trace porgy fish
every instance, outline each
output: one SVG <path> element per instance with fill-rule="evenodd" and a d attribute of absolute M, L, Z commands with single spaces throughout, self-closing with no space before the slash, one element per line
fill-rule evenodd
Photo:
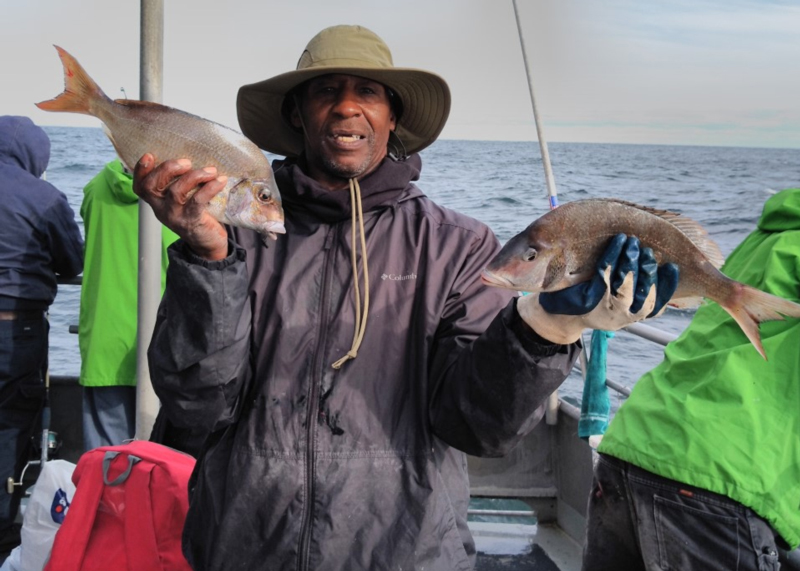
<path fill-rule="evenodd" d="M 758 324 L 764 321 L 781 320 L 783 316 L 800 317 L 800 304 L 772 295 L 729 278 L 717 270 L 725 260 L 718 247 L 697 222 L 672 212 L 654 209 L 615 199 L 587 199 L 567 203 L 545 214 L 507 242 L 483 272 L 482 279 L 488 285 L 535 293 L 555 291 L 589 280 L 596 270 L 596 262 L 605 250 L 611 238 L 620 233 L 638 237 L 642 247 L 651 247 L 659 265 L 670 262 L 679 266 L 679 284 L 668 304 L 677 307 L 693 307 L 706 298 L 716 302 L 732 316 L 761 355 L 766 358 L 759 334 Z"/>
<path fill-rule="evenodd" d="M 65 90 L 54 99 L 37 103 L 38 108 L 48 111 L 72 112 L 95 116 L 103 122 L 104 129 L 123 163 L 131 170 L 140 158 L 147 152 L 154 154 L 156 164 L 169 159 L 190 159 L 194 168 L 214 166 L 220 175 L 228 176 L 227 186 L 207 204 L 208 212 L 222 223 L 254 230 L 275 239 L 277 233 L 284 233 L 284 217 L 280 196 L 269 161 L 260 149 L 243 135 L 234 130 L 179 110 L 151 102 L 131 100 L 111 100 L 89 76 L 78 62 L 62 48 L 55 46 L 64 67 Z"/>

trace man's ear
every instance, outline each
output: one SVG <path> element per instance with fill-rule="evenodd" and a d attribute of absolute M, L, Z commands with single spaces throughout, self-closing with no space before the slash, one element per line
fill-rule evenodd
<path fill-rule="evenodd" d="M 289 118 L 292 125 L 295 129 L 301 130 L 303 126 L 302 119 L 297 105 L 295 103 L 292 108 L 289 114 Z"/>

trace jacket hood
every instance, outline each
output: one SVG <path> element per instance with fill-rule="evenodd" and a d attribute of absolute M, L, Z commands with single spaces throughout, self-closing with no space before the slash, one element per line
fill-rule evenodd
<path fill-rule="evenodd" d="M 122 203 L 134 203 L 138 202 L 138 196 L 132 191 L 132 174 L 125 172 L 123 165 L 119 159 L 115 159 L 107 164 L 103 171 L 103 176 L 108 187 L 111 191 L 115 199 Z"/>
<path fill-rule="evenodd" d="M 44 172 L 48 164 L 50 156 L 50 140 L 44 130 L 37 126 L 26 116 L 0 116 L 0 163 L 15 164 L 39 179 Z"/>
<path fill-rule="evenodd" d="M 324 188 L 302 171 L 303 157 L 296 159 L 277 160 L 273 162 L 275 177 L 279 187 L 284 208 L 293 215 L 308 215 L 328 223 L 334 223 L 351 218 L 350 192 L 346 189 L 334 192 Z M 362 204 L 364 212 L 394 205 L 404 200 L 425 195 L 410 182 L 418 180 L 421 172 L 421 159 L 418 154 L 413 154 L 404 161 L 397 161 L 387 156 L 375 170 L 358 181 L 361 189 Z"/>
<path fill-rule="evenodd" d="M 800 229 L 800 188 L 785 189 L 766 200 L 761 217 L 758 222 L 758 229 L 767 232 L 773 232 Z"/>

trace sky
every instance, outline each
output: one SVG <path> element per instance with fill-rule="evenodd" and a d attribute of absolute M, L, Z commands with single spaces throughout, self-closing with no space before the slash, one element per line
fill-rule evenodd
<path fill-rule="evenodd" d="M 548 142 L 591 142 L 800 148 L 800 0 L 516 0 L 543 138 Z M 442 139 L 537 140 L 528 80 L 512 0 L 224 0 L 165 0 L 164 74 L 162 103 L 238 129 L 235 106 L 238 87 L 294 69 L 306 43 L 322 28 L 337 24 L 362 24 L 387 41 L 397 66 L 422 68 L 442 75 L 450 86 L 454 103 Z M 98 118 L 40 111 L 33 103 L 55 97 L 63 88 L 63 71 L 53 43 L 69 51 L 109 96 L 139 99 L 140 2 L 133 0 L 0 0 L 3 32 L 0 36 L 0 113 L 30 116 L 39 125 L 100 126 Z"/>

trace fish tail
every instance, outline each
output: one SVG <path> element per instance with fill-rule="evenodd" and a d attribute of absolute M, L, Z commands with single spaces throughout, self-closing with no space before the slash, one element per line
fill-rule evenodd
<path fill-rule="evenodd" d="M 76 59 L 63 49 L 58 46 L 54 46 L 58 52 L 64 69 L 65 87 L 64 91 L 53 99 L 37 103 L 37 107 L 45 111 L 62 112 L 71 112 L 92 115 L 96 115 L 93 109 L 93 104 L 99 99 L 109 99 L 86 72 Z"/>
<path fill-rule="evenodd" d="M 721 304 L 724 309 L 735 319 L 745 334 L 765 360 L 767 360 L 761 341 L 758 326 L 763 321 L 783 320 L 784 316 L 800 318 L 800 304 L 762 291 L 743 284 L 737 284 L 736 292 L 732 297 L 733 301 L 728 304 Z"/>

